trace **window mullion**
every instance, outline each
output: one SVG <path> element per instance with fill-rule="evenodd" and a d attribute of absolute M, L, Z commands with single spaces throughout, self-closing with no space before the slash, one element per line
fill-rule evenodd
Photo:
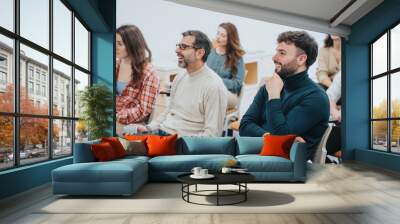
<path fill-rule="evenodd" d="M 373 92 L 374 91 L 373 84 L 373 78 L 372 80 L 373 74 L 373 48 L 372 46 L 374 45 L 370 45 L 370 58 L 369 56 L 370 64 L 370 89 L 369 93 L 370 95 L 369 100 L 370 98 L 370 104 L 369 108 L 370 112 L 370 127 L 369 129 L 370 133 L 370 149 L 373 149 L 373 139 L 374 141 L 373 130 Z"/>
<path fill-rule="evenodd" d="M 72 10 L 71 19 L 72 26 L 71 31 L 71 36 L 72 34 L 71 43 L 72 48 L 71 50 L 72 62 L 73 66 L 71 66 L 71 89 L 72 93 L 71 98 L 72 98 L 71 113 L 71 117 L 76 118 L 75 113 L 75 99 L 76 95 L 75 90 L 75 22 L 74 20 L 75 16 L 75 12 L 73 11 Z M 74 154 L 75 133 L 76 121 L 73 120 L 71 123 L 72 123 L 71 144 L 72 155 Z"/>
<path fill-rule="evenodd" d="M 391 74 L 387 74 L 387 100 L 388 98 L 387 102 L 388 118 L 390 118 L 392 117 L 391 108 Z M 390 69 L 390 29 L 387 33 L 387 71 L 391 70 Z M 392 121 L 390 120 L 389 119 L 387 123 L 388 147 L 388 152 L 391 152 L 391 141 L 392 143 L 391 136 L 391 132 L 392 124 L 391 126 Z"/>
<path fill-rule="evenodd" d="M 9 77 L 12 77 L 7 83 L 13 84 L 13 100 L 12 111 L 1 111 L 0 116 L 7 116 L 12 118 L 13 127 L 11 131 L 13 136 L 12 141 L 13 164 L 12 168 L 38 163 L 60 157 L 53 152 L 58 148 L 53 145 L 53 141 L 58 141 L 58 139 L 53 139 L 54 135 L 53 131 L 57 131 L 57 125 L 61 125 L 61 130 L 67 129 L 67 132 L 58 130 L 63 137 L 70 134 L 70 147 L 72 154 L 74 150 L 76 121 L 79 119 L 75 114 L 76 73 L 81 72 L 90 76 L 87 84 L 90 86 L 93 82 L 91 74 L 92 69 L 91 50 L 91 40 L 92 34 L 86 25 L 79 20 L 79 16 L 73 10 L 66 0 L 58 0 L 68 8 L 70 17 L 67 21 L 71 23 L 71 32 L 67 35 L 71 35 L 71 49 L 67 50 L 71 52 L 71 58 L 64 57 L 62 53 L 58 54 L 54 52 L 54 45 L 58 46 L 54 38 L 58 33 L 54 28 L 57 17 L 58 3 L 53 0 L 44 1 L 49 6 L 48 15 L 48 48 L 38 44 L 29 37 L 21 36 L 21 24 L 23 21 L 24 6 L 28 11 L 30 6 L 25 7 L 25 1 L 20 0 L 13 0 L 13 30 L 0 27 L 0 33 L 11 39 L 12 43 L 6 44 L 12 47 L 12 56 L 7 59 L 11 61 L 9 68 Z M 55 114 L 53 90 L 55 87 L 54 77 L 58 67 L 57 61 L 69 65 L 68 69 L 71 73 L 70 79 L 64 81 L 70 86 L 63 91 L 66 96 L 67 102 L 70 106 L 67 105 L 67 114 Z M 88 45 L 88 67 L 86 68 L 76 64 L 75 55 L 76 40 L 75 39 L 76 30 L 75 19 L 86 29 Z M 24 135 L 25 131 L 24 126 L 27 120 L 32 120 L 32 122 L 37 122 L 43 120 L 43 126 L 47 123 L 47 136 L 45 133 L 38 144 L 46 144 L 39 150 L 31 150 L 36 142 L 30 141 L 29 136 L 26 143 Z M 30 76 L 28 64 L 32 64 L 29 60 L 34 63 L 36 61 L 41 62 L 39 79 L 34 78 L 34 80 L 39 80 L 39 89 L 35 84 L 33 93 L 30 87 Z M 30 110 L 25 110 L 25 86 L 26 88 L 26 94 L 30 94 L 27 100 L 38 102 L 46 101 L 48 104 L 47 114 L 34 109 Z M 49 58 L 44 61 L 38 60 L 35 55 L 23 54 L 32 50 Z M 35 159 L 31 161 L 27 155 L 39 155 L 42 160 Z M 47 80 L 44 69 L 46 66 L 48 69 Z M 59 139 L 64 148 L 66 142 L 61 139 Z M 25 47 L 30 49 L 25 52 Z M 60 155 L 67 155 L 63 153 Z"/>
<path fill-rule="evenodd" d="M 20 96 L 20 43 L 17 37 L 14 41 L 14 69 L 13 67 L 14 75 L 14 113 L 19 115 L 20 109 L 20 104 L 19 106 Z M 14 115 L 14 136 L 13 134 L 14 142 L 14 150 L 13 154 L 14 162 L 14 166 L 19 166 L 20 162 L 20 155 L 19 151 L 20 139 L 20 118 Z M 20 0 L 14 0 L 14 29 L 17 35 L 19 35 L 20 29 Z"/>
<path fill-rule="evenodd" d="M 52 117 L 53 115 L 53 94 L 51 94 L 53 89 L 53 59 L 52 55 L 49 55 L 49 61 L 48 82 L 48 95 L 49 101 L 48 99 L 49 108 L 48 112 L 50 117 L 49 116 L 48 123 L 48 145 L 49 159 L 53 159 L 53 121 Z M 49 48 L 50 52 L 53 52 L 53 0 L 49 0 Z"/>

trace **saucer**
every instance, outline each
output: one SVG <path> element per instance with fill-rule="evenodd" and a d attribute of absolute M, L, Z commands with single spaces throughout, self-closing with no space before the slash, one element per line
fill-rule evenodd
<path fill-rule="evenodd" d="M 203 175 L 196 175 L 192 174 L 191 176 L 190 174 L 190 178 L 197 179 L 210 179 L 215 177 L 215 176 L 211 174 Z"/>
<path fill-rule="evenodd" d="M 232 172 L 237 173 L 243 174 L 247 174 L 250 173 L 246 170 L 232 170 Z"/>

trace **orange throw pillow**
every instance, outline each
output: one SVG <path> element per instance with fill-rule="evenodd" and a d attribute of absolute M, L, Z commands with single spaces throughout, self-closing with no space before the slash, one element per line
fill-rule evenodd
<path fill-rule="evenodd" d="M 91 145 L 91 149 L 97 161 L 101 161 L 99 162 L 105 161 L 109 161 L 117 158 L 117 157 L 114 150 L 109 142 L 104 142 L 97 144 L 93 144 Z"/>
<path fill-rule="evenodd" d="M 147 140 L 148 152 L 148 156 L 155 157 L 153 156 L 170 155 L 175 155 L 176 153 L 176 146 L 177 134 L 170 136 L 155 136 L 157 135 L 148 136 Z"/>
<path fill-rule="evenodd" d="M 117 158 L 125 157 L 126 155 L 126 151 L 121 143 L 117 137 L 103 137 L 101 140 L 101 142 L 109 142 L 112 147 L 114 151 Z"/>
<path fill-rule="evenodd" d="M 260 155 L 265 156 L 279 156 L 288 159 L 290 158 L 290 149 L 296 137 L 296 135 L 281 135 L 283 136 L 275 135 L 265 135 L 264 138 L 264 144 L 262 149 L 260 153 Z"/>

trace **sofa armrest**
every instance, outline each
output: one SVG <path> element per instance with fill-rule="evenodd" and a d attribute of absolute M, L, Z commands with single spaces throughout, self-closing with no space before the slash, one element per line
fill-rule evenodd
<path fill-rule="evenodd" d="M 307 165 L 307 160 L 306 162 L 307 156 L 307 147 L 305 143 L 295 141 L 292 146 L 290 152 L 290 159 L 293 163 L 294 169 L 293 173 L 293 177 L 294 181 L 305 181 L 306 179 Z"/>
<path fill-rule="evenodd" d="M 96 160 L 91 150 L 91 145 L 94 144 L 100 143 L 99 139 L 94 141 L 87 142 L 81 143 L 75 143 L 74 147 L 73 158 L 73 163 L 78 163 L 95 162 Z"/>

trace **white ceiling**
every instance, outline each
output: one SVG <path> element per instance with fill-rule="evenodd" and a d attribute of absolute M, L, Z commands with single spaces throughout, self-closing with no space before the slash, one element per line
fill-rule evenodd
<path fill-rule="evenodd" d="M 323 19 L 328 21 L 348 3 L 352 0 L 303 0 L 299 1 L 293 0 L 252 0 L 248 1 L 238 0 L 227 0 L 227 2 L 233 2 L 252 6 L 267 9 L 271 9 L 288 13 L 320 19 Z"/>
<path fill-rule="evenodd" d="M 345 37 L 349 35 L 351 31 L 350 27 L 363 16 L 384 1 L 382 0 L 166 0 L 172 2 L 219 12 L 251 18 L 278 24 L 300 28 L 319 32 L 335 34 Z M 352 3 L 346 10 L 338 14 L 346 5 Z M 336 20 L 334 20 L 337 13 Z"/>

